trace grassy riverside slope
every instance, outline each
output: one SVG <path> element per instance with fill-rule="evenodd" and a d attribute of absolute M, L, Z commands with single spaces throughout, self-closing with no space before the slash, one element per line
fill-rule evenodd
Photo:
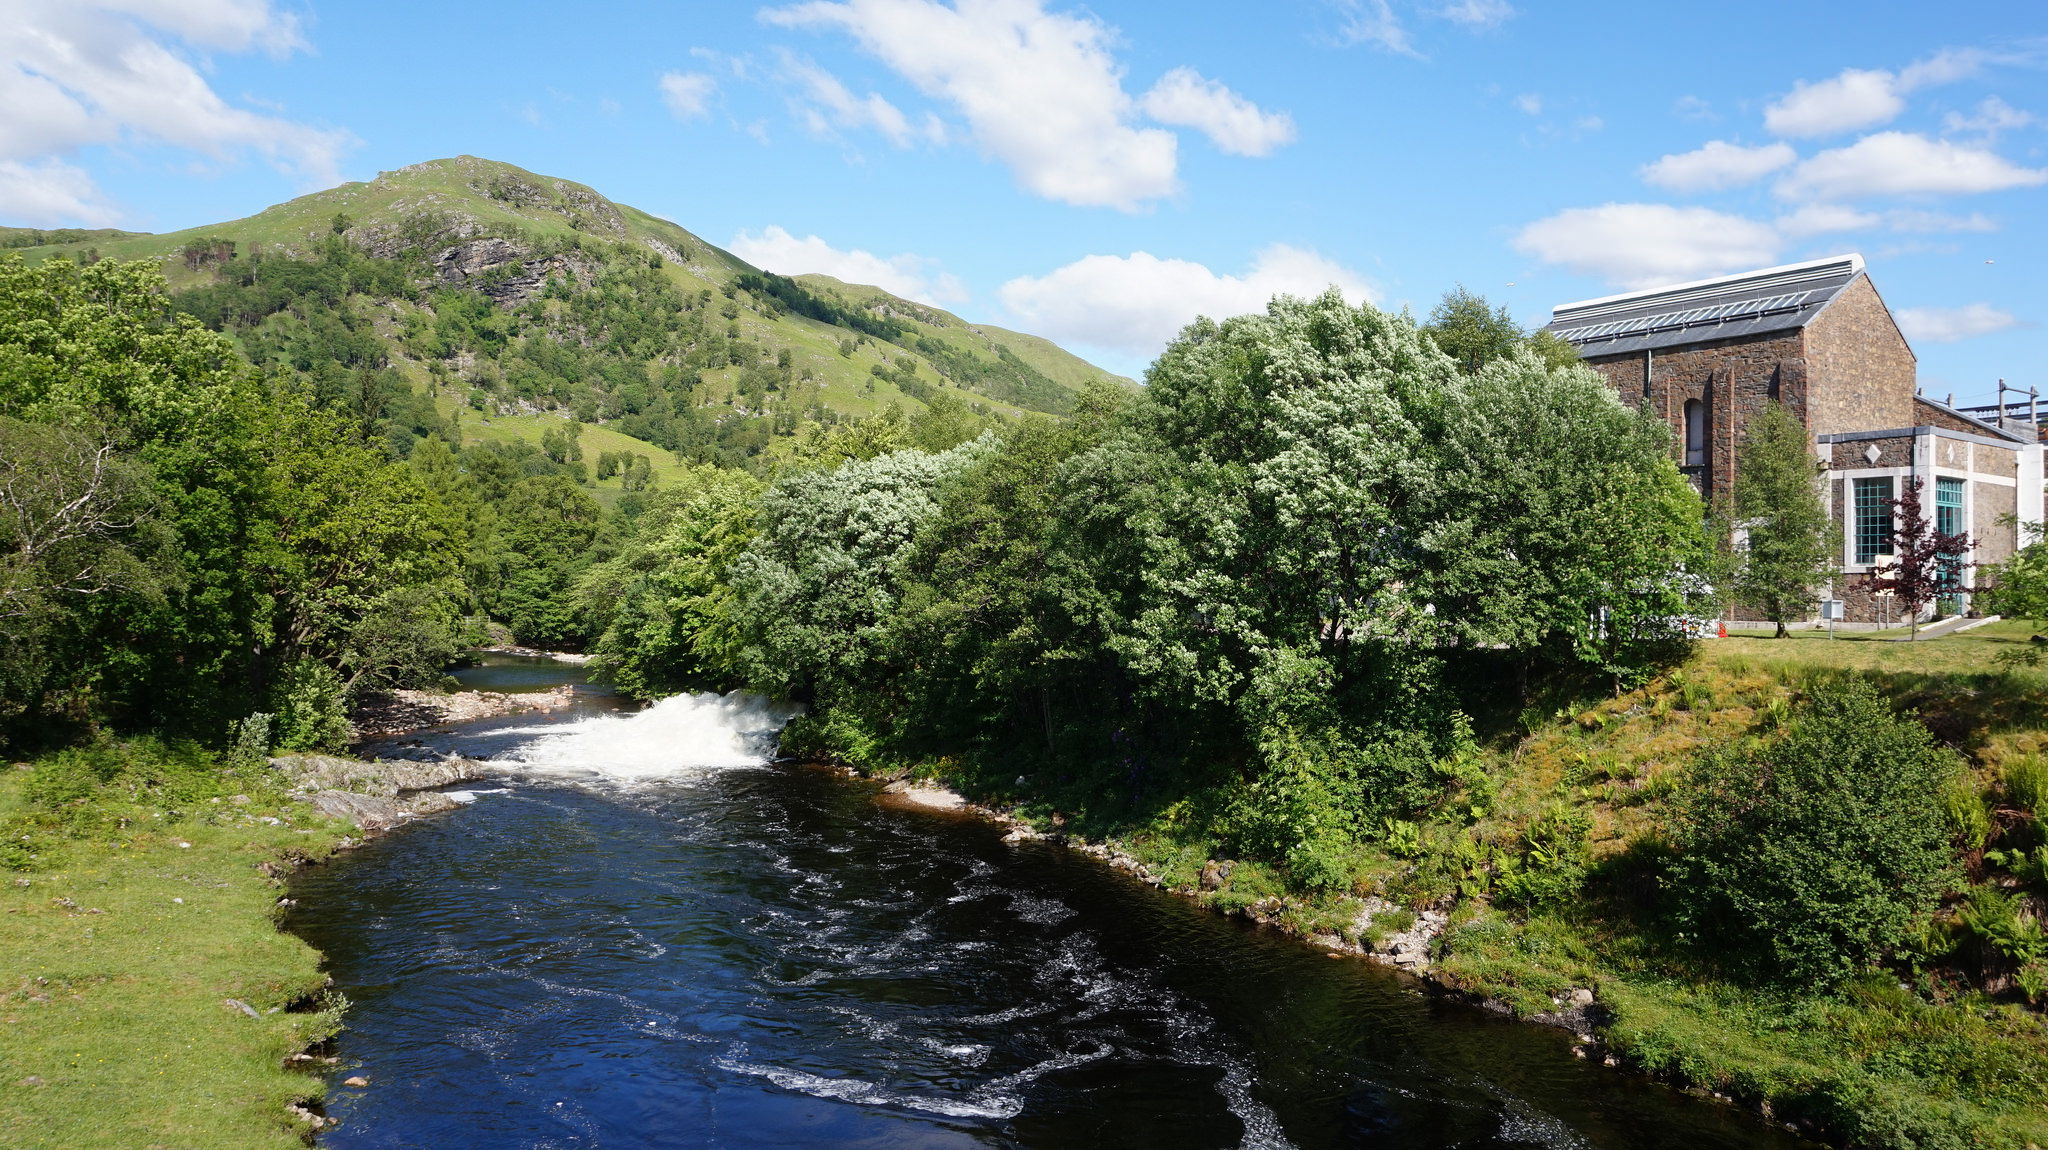
<path fill-rule="evenodd" d="M 1422 908 L 1449 908 L 1449 925 L 1433 943 L 1431 981 L 1527 1017 L 1559 1014 L 1576 987 L 1598 996 L 1582 1053 L 1715 1096 L 1806 1132 L 1851 1146 L 1952 1148 L 2048 1146 L 2048 1024 L 2013 988 L 1989 994 L 1958 974 L 1971 945 L 1952 898 L 1933 928 L 1952 950 L 1905 957 L 1823 994 L 1759 988 L 1667 935 L 1653 910 L 1665 803 L 1690 762 L 1705 749 L 1773 730 L 1817 681 L 1859 675 L 1967 757 L 1975 790 L 1997 801 L 2005 825 L 2033 823 L 1999 791 L 2009 764 L 2048 752 L 2048 671 L 2004 668 L 1996 654 L 2028 646 L 2033 628 L 2007 621 L 1916 644 L 1863 635 L 1709 640 L 1685 666 L 1622 696 L 1551 700 L 1515 716 L 1495 716 L 1481 758 L 1433 818 L 1392 828 L 1355 848 L 1348 892 L 1308 895 L 1271 867 L 1241 860 L 1220 884 L 1204 881 L 1204 866 L 1227 856 L 1199 805 L 1184 802 L 1149 816 L 1087 806 L 1084 796 L 1009 794 L 957 760 L 918 763 L 909 773 L 938 779 L 1035 824 L 1099 842 L 1159 883 L 1223 912 L 1244 913 L 1315 942 L 1371 946 L 1410 928 Z M 1533 910 L 1501 897 L 1500 876 L 1544 820 L 1582 825 L 1590 849 L 1584 889 Z M 1976 887 L 2014 882 L 1985 866 L 1978 851 L 1962 861 Z"/>
<path fill-rule="evenodd" d="M 0 866 L 0 1145 L 15 1150 L 64 1150 L 158 1146 L 261 1150 L 302 1146 L 309 1131 L 287 1108 L 320 1097 L 321 1079 L 285 1068 L 289 1056 L 330 1035 L 339 1024 L 339 1005 L 324 1003 L 319 955 L 276 927 L 281 884 L 258 867 L 327 855 L 347 829 L 286 798 L 267 769 L 220 769 L 207 757 L 129 747 L 113 777 L 82 795 L 62 777 L 77 762 L 60 756 L 0 769 L 0 829 L 10 841 Z"/>

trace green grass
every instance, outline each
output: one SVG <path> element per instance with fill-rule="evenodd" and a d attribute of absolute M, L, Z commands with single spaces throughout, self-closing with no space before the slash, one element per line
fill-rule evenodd
<path fill-rule="evenodd" d="M 285 1106 L 320 1096 L 319 1078 L 286 1069 L 286 1057 L 329 1035 L 339 1022 L 337 1009 L 285 1009 L 315 1001 L 325 983 L 316 952 L 275 927 L 280 884 L 256 868 L 290 854 L 327 854 L 342 829 L 279 795 L 262 770 L 197 778 L 190 772 L 140 781 L 126 774 L 84 800 L 37 801 L 31 793 L 45 764 L 0 769 L 0 824 L 31 849 L 10 857 L 26 869 L 0 869 L 0 1145 L 23 1150 L 134 1147 L 284 1148 L 305 1144 Z M 226 1000 L 244 1001 L 260 1015 L 253 1018 Z"/>
<path fill-rule="evenodd" d="M 1907 636 L 1904 629 L 1882 632 L 1840 632 L 1831 640 L 1825 631 L 1792 631 L 1786 638 L 1758 637 L 1733 637 L 1702 642 L 1701 659 L 1719 663 L 1733 656 L 1767 663 L 1845 669 L 1929 673 L 1982 673 L 2002 670 L 1996 660 L 1999 652 L 2026 648 L 2041 629 L 2025 621 L 2003 620 L 1957 634 L 1912 642 L 1892 641 Z"/>

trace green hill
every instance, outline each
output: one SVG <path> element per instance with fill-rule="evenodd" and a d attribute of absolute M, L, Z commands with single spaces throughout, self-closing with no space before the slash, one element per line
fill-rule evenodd
<path fill-rule="evenodd" d="M 933 410 L 983 421 L 1068 412 L 1080 390 L 1093 384 L 1130 385 L 1041 339 L 986 326 L 871 288 L 811 275 L 794 279 L 767 274 L 673 223 L 612 201 L 587 186 L 464 155 L 432 161 L 294 199 L 244 219 L 170 233 L 0 230 L 0 243 L 33 259 L 55 257 L 159 260 L 184 309 L 234 336 L 257 364 L 300 377 L 325 404 L 357 414 L 402 455 L 419 436 L 437 433 L 466 442 L 540 442 L 570 420 L 605 431 L 548 454 L 580 453 L 592 444 L 649 455 L 656 479 L 679 458 L 737 465 L 770 458 L 804 431 L 897 409 L 911 421 Z"/>

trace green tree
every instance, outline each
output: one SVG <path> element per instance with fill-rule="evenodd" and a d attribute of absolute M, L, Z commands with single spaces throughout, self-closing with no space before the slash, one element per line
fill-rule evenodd
<path fill-rule="evenodd" d="M 508 625 L 520 642 L 544 646 L 580 645 L 587 637 L 576 615 L 575 584 L 583 572 L 598 556 L 593 552 L 602 530 L 602 514 L 597 504 L 567 475 L 551 474 L 523 478 L 513 482 L 497 505 L 496 546 L 501 575 L 485 596 L 493 617 Z"/>
<path fill-rule="evenodd" d="M 1415 527 L 1423 555 L 1417 590 L 1433 605 L 1435 622 L 1462 646 L 1500 648 L 1516 659 L 1581 667 L 1626 680 L 1682 655 L 1687 643 L 1673 624 L 1695 611 L 1708 550 L 1700 502 L 1669 460 L 1669 433 L 1659 421 L 1623 405 L 1599 377 L 1584 368 L 1549 369 L 1528 350 L 1515 349 L 1460 383 L 1444 404 L 1434 484 Z"/>
<path fill-rule="evenodd" d="M 1788 618 L 1807 616 L 1817 592 L 1833 572 L 1836 529 L 1822 501 L 1819 479 L 1823 469 L 1813 453 L 1806 429 L 1779 403 L 1771 400 L 1750 422 L 1737 461 L 1736 516 L 1747 529 L 1747 545 L 1742 551 L 1735 589 L 1737 598 L 1777 624 L 1777 636 L 1784 637 Z"/>
<path fill-rule="evenodd" d="M 34 685 L 21 685 L 13 703 L 28 720 L 52 708 L 74 717 L 215 731 L 246 708 L 254 650 L 260 646 L 258 594 L 245 557 L 262 488 L 262 464 L 252 447 L 262 399 L 257 379 L 226 339 L 173 312 L 161 273 L 152 265 L 104 261 L 82 267 L 60 259 L 33 264 L 11 255 L 0 259 L 0 415 L 65 431 L 54 434 L 111 444 L 130 474 L 150 477 L 136 492 L 167 536 L 155 555 L 163 595 L 73 596 L 47 621 L 62 627 L 62 645 L 47 647 Z"/>
<path fill-rule="evenodd" d="M 1469 374 L 1475 373 L 1491 361 L 1509 355 L 1524 342 L 1524 333 L 1505 306 L 1494 307 L 1484 298 L 1459 285 L 1447 292 L 1431 312 L 1424 328 L 1439 350 L 1453 359 L 1461 370 Z"/>
<path fill-rule="evenodd" d="M 1986 587 L 1985 605 L 1998 613 L 2039 623 L 2048 622 L 2048 537 L 2048 524 L 2030 523 L 2023 526 L 2026 535 L 2034 540 L 2005 561 L 1991 567 L 1979 583 Z"/>
<path fill-rule="evenodd" d="M 934 515 L 939 484 L 986 448 L 977 441 L 938 455 L 912 450 L 844 464 L 834 470 L 798 472 L 777 482 L 762 499 L 759 533 L 734 563 L 732 578 L 748 640 L 746 651 L 748 679 L 760 689 L 800 699 L 830 698 L 875 673 L 886 629 L 901 590 L 900 566 L 919 528 Z"/>
<path fill-rule="evenodd" d="M 1716 953 L 1732 953 L 1767 977 L 1815 987 L 1830 985 L 1908 942 L 1916 918 L 1929 912 L 1957 877 L 1942 797 L 1962 767 L 1955 753 L 1935 743 L 1921 723 L 1895 713 L 1868 683 L 1851 680 L 1823 684 L 1795 711 L 1782 736 L 1763 743 L 1743 742 L 1708 755 L 1692 766 L 1675 797 L 1670 830 L 1674 851 L 1664 890 L 1682 931 Z"/>
<path fill-rule="evenodd" d="M 764 484 L 742 472 L 696 464 L 656 495 L 634 534 L 614 557 L 591 567 L 579 580 L 576 593 L 586 632 L 599 636 L 592 648 L 594 671 L 632 696 L 647 698 L 686 688 L 730 687 L 741 680 L 739 610 L 731 581 L 732 566 L 755 536 L 758 500 Z"/>
<path fill-rule="evenodd" d="M 1423 328 L 1440 350 L 1451 357 L 1466 374 L 1475 374 L 1490 362 L 1510 355 L 1518 348 L 1528 348 L 1549 368 L 1567 367 L 1582 361 L 1575 347 L 1545 329 L 1525 334 L 1504 305 L 1498 307 L 1460 285 L 1447 292 L 1431 312 Z"/>

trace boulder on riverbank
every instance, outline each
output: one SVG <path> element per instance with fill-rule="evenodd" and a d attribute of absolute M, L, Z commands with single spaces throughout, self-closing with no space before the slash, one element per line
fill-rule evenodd
<path fill-rule="evenodd" d="M 271 766 L 291 778 L 295 792 L 323 815 L 350 820 L 367 834 L 378 834 L 420 816 L 442 812 L 463 805 L 459 799 L 430 789 L 484 777 L 489 766 L 476 760 L 452 757 L 436 762 L 367 761 L 329 755 L 293 754 L 270 759 Z"/>

